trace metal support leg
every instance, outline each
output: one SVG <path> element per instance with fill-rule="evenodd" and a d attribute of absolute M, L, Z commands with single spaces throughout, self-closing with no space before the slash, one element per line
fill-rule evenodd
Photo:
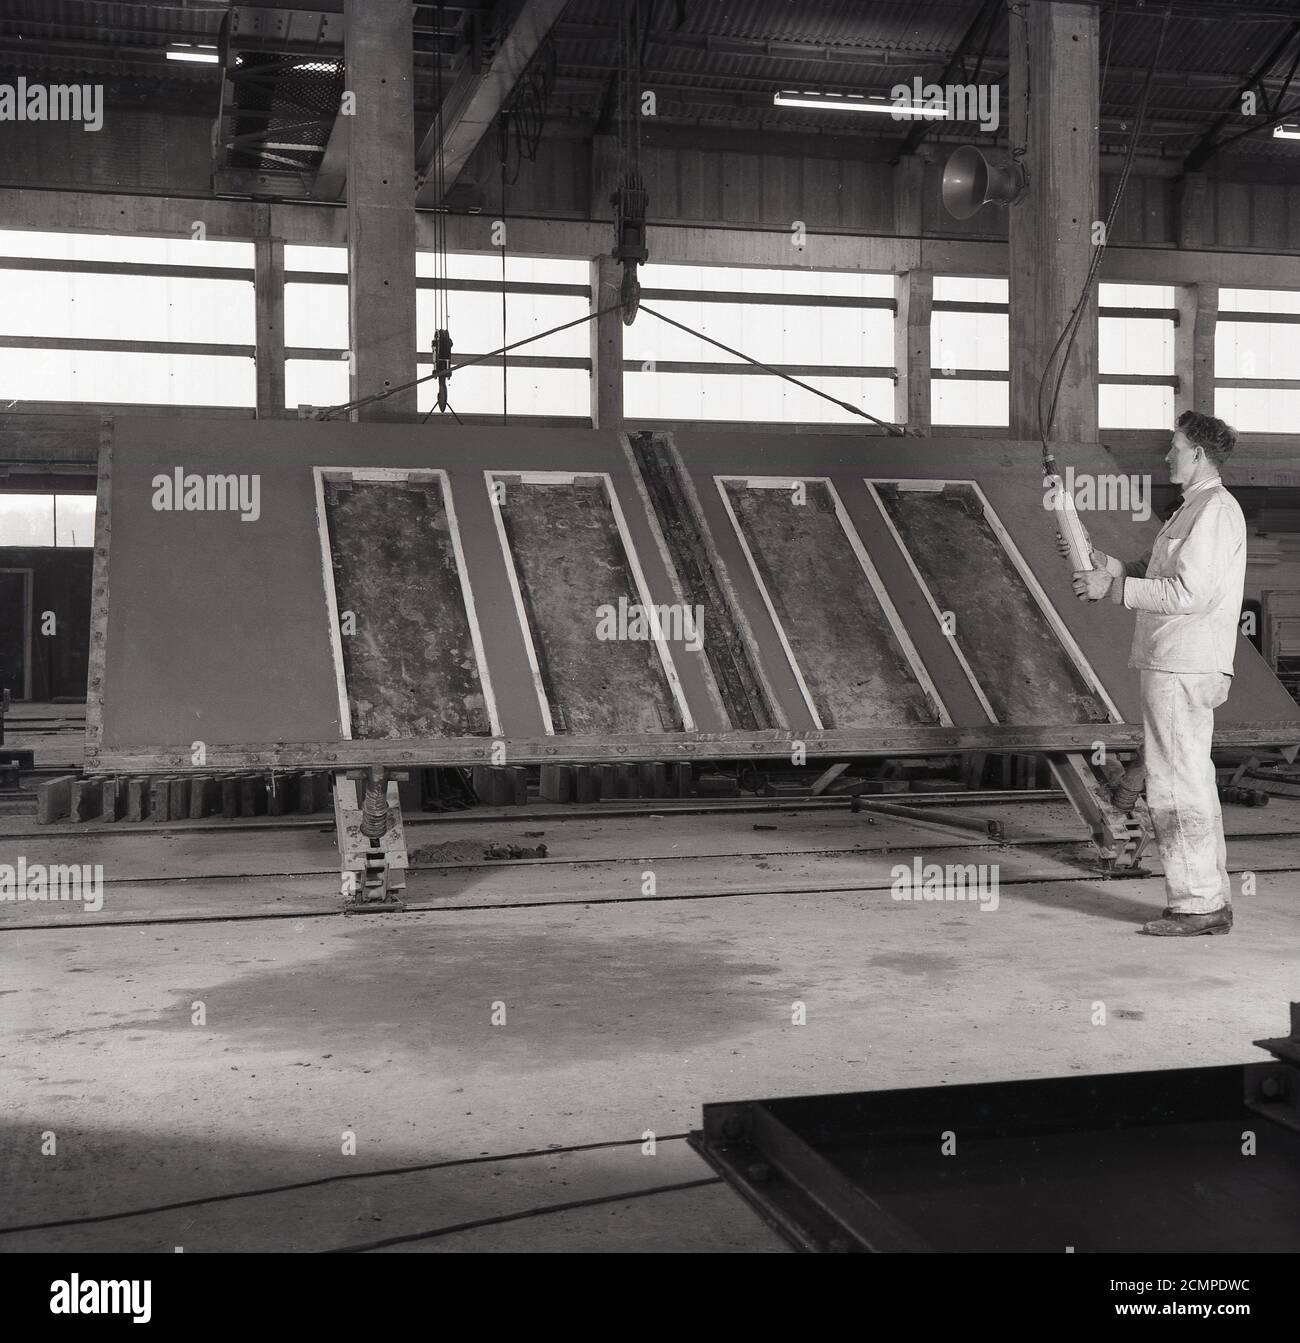
<path fill-rule="evenodd" d="M 1111 801 L 1106 783 L 1081 753 L 1048 753 L 1047 758 L 1058 783 L 1088 829 L 1106 871 L 1111 874 L 1128 876 L 1149 875 L 1148 871 L 1140 867 L 1140 859 L 1154 835 L 1144 802 L 1139 800 L 1131 811 L 1123 811 Z"/>
<path fill-rule="evenodd" d="M 346 774 L 336 774 L 334 792 L 336 836 L 341 866 L 341 889 L 345 913 L 396 912 L 406 908 L 397 894 L 404 889 L 408 862 L 397 781 L 389 781 L 383 766 L 368 770 L 363 794 L 359 798 L 357 781 Z"/>

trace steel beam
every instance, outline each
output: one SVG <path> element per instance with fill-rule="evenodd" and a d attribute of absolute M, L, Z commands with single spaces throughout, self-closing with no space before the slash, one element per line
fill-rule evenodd
<path fill-rule="evenodd" d="M 491 58 L 482 69 L 474 69 L 472 61 L 446 96 L 442 108 L 420 143 L 415 165 L 422 184 L 416 198 L 420 206 L 441 205 L 438 189 L 451 190 L 470 157 L 505 104 L 523 72 L 566 6 L 567 0 L 516 0 Z M 440 183 L 432 175 L 440 157 L 442 170 Z"/>

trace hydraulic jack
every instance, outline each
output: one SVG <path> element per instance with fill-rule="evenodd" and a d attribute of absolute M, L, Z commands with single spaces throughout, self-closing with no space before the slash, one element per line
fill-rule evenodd
<path fill-rule="evenodd" d="M 364 778 L 364 792 L 358 800 L 358 779 L 343 772 L 335 775 L 334 798 L 336 834 L 341 866 L 341 887 L 345 914 L 400 912 L 406 908 L 398 893 L 404 890 L 408 861 L 397 782 L 388 779 L 385 767 L 370 767 Z"/>

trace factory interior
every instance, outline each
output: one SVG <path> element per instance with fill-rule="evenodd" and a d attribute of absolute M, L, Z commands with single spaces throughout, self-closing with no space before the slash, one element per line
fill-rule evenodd
<path fill-rule="evenodd" d="M 323 0 L 3 0 L 0 37 L 0 1251 L 29 1255 L 307 1253 L 1272 1252 L 1300 1247 L 1300 5 L 1282 0 Z"/>

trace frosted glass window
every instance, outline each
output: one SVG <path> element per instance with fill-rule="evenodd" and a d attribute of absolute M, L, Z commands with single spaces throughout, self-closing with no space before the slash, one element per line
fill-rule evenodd
<path fill-rule="evenodd" d="M 506 250 L 505 281 L 513 283 L 540 283 L 590 286 L 590 262 L 581 260 L 513 255 Z M 450 253 L 447 259 L 447 272 L 450 278 L 483 280 L 499 283 L 502 278 L 501 254 Z M 422 278 L 435 278 L 436 254 L 428 251 L 419 251 L 416 258 L 416 275 Z"/>
<path fill-rule="evenodd" d="M 1300 433 L 1300 389 L 1217 388 L 1214 413 L 1242 432 Z"/>
<path fill-rule="evenodd" d="M 936 378 L 931 382 L 931 418 L 933 424 L 972 426 L 1006 426 L 1009 422 L 1009 382 L 962 379 Z"/>
<path fill-rule="evenodd" d="M 252 282 L 153 276 L 43 272 L 0 269 L 0 334 L 36 337 L 133 340 L 155 342 L 177 341 L 253 345 L 255 338 L 254 288 Z"/>
<path fill-rule="evenodd" d="M 1175 420 L 1173 387 L 1102 384 L 1099 388 L 1099 426 L 1106 428 L 1146 428 L 1169 429 Z"/>
<path fill-rule="evenodd" d="M 284 264 L 286 270 L 324 272 L 346 274 L 348 270 L 348 256 L 346 247 L 286 245 L 284 249 Z"/>
<path fill-rule="evenodd" d="M 893 368 L 894 363 L 893 314 L 887 309 L 831 308 L 766 304 L 759 308 L 741 303 L 665 301 L 653 301 L 654 309 L 755 359 L 774 364 Z M 730 362 L 734 357 L 691 334 L 642 313 L 624 336 L 626 357 L 641 363 L 648 361 Z"/>
<path fill-rule="evenodd" d="M 1108 373 L 1161 375 L 1172 376 L 1175 370 L 1175 327 L 1172 320 L 1153 318 L 1103 318 L 1099 319 L 1099 372 L 1103 376 Z"/>
<path fill-rule="evenodd" d="M 624 374 L 626 418 L 696 421 L 745 421 L 771 423 L 864 423 L 861 418 L 804 389 L 767 375 L 648 373 L 636 371 Z M 888 422 L 893 419 L 893 384 L 891 380 L 811 376 L 803 380 Z"/>
<path fill-rule="evenodd" d="M 935 301 L 958 302 L 1007 303 L 1009 299 L 1009 282 L 1006 278 L 986 277 L 957 277 L 935 275 L 933 283 L 933 297 Z"/>
<path fill-rule="evenodd" d="M 1219 297 L 1219 313 L 1233 311 L 1287 313 L 1300 313 L 1300 291 L 1291 290 L 1241 289 L 1222 288 Z"/>
<path fill-rule="evenodd" d="M 1290 325 L 1249 322 L 1234 322 L 1220 315 L 1215 334 L 1215 370 L 1218 377 L 1245 378 L 1300 378 L 1300 328 Z"/>
<path fill-rule="evenodd" d="M 0 493 L 0 547 L 41 547 L 54 545 L 54 495 L 48 494 Z"/>
<path fill-rule="evenodd" d="M 171 239 L 126 235 L 100 235 L 85 233 L 48 233 L 33 231 L 0 229 L 0 256 L 41 259 L 159 264 L 252 269 L 254 262 L 254 248 L 252 243 L 187 239 Z"/>
<path fill-rule="evenodd" d="M 1176 289 L 1171 286 L 1132 284 L 1100 283 L 1099 288 L 1099 306 L 1114 307 L 1172 309 L 1177 305 Z"/>
<path fill-rule="evenodd" d="M 0 398 L 17 401 L 67 401 L 251 407 L 255 404 L 255 371 L 252 357 L 130 353 L 13 348 L 6 350 L 0 361 Z"/>
<path fill-rule="evenodd" d="M 849 271 L 820 271 L 791 268 L 778 269 L 668 264 L 648 264 L 640 268 L 642 288 L 699 290 L 712 293 L 752 293 L 894 298 L 893 274 Z"/>
<path fill-rule="evenodd" d="M 335 361 L 303 360 L 287 359 L 285 365 L 285 404 L 290 408 L 306 405 L 317 407 L 341 405 L 349 400 L 349 370 L 347 360 L 341 358 Z"/>
<path fill-rule="evenodd" d="M 579 369 L 509 368 L 507 372 L 508 410 L 510 415 L 555 416 L 586 418 L 590 416 L 590 380 L 587 371 Z M 475 366 L 454 374 L 449 385 L 449 401 L 456 414 L 502 414 L 503 370 L 498 366 L 479 367 Z M 435 405 L 438 382 L 431 380 L 418 388 L 418 408 L 426 412 Z M 420 369 L 422 374 L 432 370 L 426 365 Z"/>
<path fill-rule="evenodd" d="M 348 345 L 348 288 L 343 285 L 286 283 L 285 288 L 285 344 L 292 348 L 317 348 L 345 350 Z"/>
<path fill-rule="evenodd" d="M 545 294 L 508 294 L 506 298 L 506 337 L 502 336 L 502 301 L 500 293 L 469 291 L 450 291 L 448 295 L 448 321 L 453 343 L 453 361 L 468 354 L 487 354 L 507 344 L 586 316 L 590 310 L 589 300 L 583 297 Z M 519 355 L 590 358 L 590 325 L 585 322 L 520 348 Z M 420 351 L 428 352 L 435 336 L 435 291 L 420 289 L 417 293 L 417 340 Z"/>
<path fill-rule="evenodd" d="M 1006 314 L 934 311 L 931 322 L 931 366 L 938 369 L 1007 371 L 1009 367 L 1009 320 Z"/>

